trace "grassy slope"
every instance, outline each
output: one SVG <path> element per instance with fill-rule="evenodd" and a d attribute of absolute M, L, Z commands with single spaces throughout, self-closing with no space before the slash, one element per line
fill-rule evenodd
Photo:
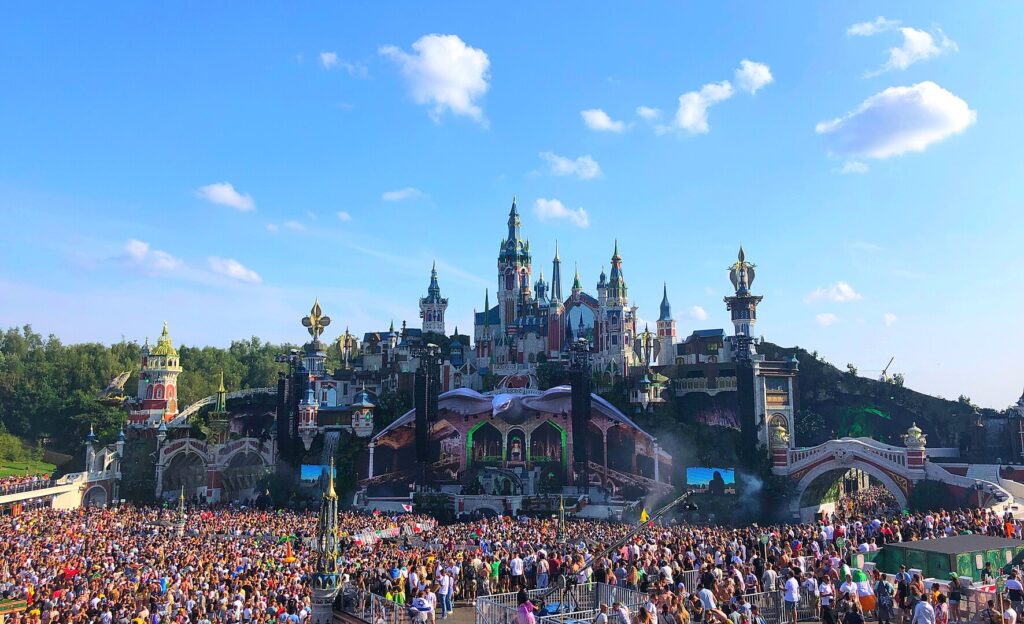
<path fill-rule="evenodd" d="M 27 474 L 37 474 L 41 473 L 52 474 L 55 468 L 55 465 L 41 461 L 33 461 L 0 461 L 0 478 L 14 475 L 19 476 Z"/>

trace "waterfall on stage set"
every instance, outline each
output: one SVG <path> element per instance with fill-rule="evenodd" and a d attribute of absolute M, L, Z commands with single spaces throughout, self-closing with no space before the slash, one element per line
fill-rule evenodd
<path fill-rule="evenodd" d="M 336 430 L 326 430 L 324 436 L 324 440 L 321 464 L 322 468 L 322 482 L 326 484 L 328 465 L 335 454 L 340 435 L 340 431 Z"/>

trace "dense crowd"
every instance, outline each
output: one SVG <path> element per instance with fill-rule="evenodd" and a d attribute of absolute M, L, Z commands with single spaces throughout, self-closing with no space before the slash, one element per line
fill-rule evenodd
<path fill-rule="evenodd" d="M 420 622 L 446 618 L 457 605 L 491 593 L 550 587 L 563 575 L 574 582 L 601 581 L 632 589 L 649 597 L 642 609 L 630 614 L 622 604 L 604 605 L 595 624 L 682 624 L 716 620 L 726 624 L 764 624 L 753 593 L 783 591 L 787 609 L 810 599 L 824 623 L 860 624 L 865 611 L 877 612 L 880 621 L 937 624 L 959 621 L 959 595 L 950 590 L 937 597 L 917 578 L 857 580 L 846 565 L 855 553 L 876 549 L 886 543 L 972 533 L 1020 537 L 1020 522 L 979 510 L 878 516 L 838 513 L 817 523 L 732 528 L 678 524 L 651 526 L 619 548 L 600 554 L 636 526 L 632 524 L 567 520 L 560 541 L 555 520 L 495 518 L 442 526 L 420 534 L 365 544 L 351 536 L 426 517 L 340 513 L 340 562 L 345 586 L 381 595 L 407 609 Z M 178 514 L 172 509 L 122 507 L 110 510 L 37 510 L 0 521 L 0 598 L 28 600 L 29 608 L 8 618 L 14 623 L 49 624 L 84 622 L 139 624 L 229 622 L 304 622 L 310 613 L 309 579 L 315 560 L 310 546 L 318 514 L 238 509 L 189 510 L 183 538 L 176 537 Z M 521 620 L 529 624 L 536 606 L 522 595 Z M 922 604 L 933 605 L 931 621 L 913 615 Z M 1016 624 L 1001 616 L 983 624 Z"/>
<path fill-rule="evenodd" d="M 43 473 L 36 474 L 12 475 L 0 478 L 0 494 L 10 493 L 43 487 L 49 486 L 52 482 L 51 475 Z"/>

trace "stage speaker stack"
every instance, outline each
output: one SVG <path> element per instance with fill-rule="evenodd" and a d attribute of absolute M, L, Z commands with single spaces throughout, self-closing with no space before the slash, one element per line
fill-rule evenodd
<path fill-rule="evenodd" d="M 585 344 L 580 344 L 573 354 L 571 376 L 572 441 L 574 468 L 576 483 L 581 494 L 587 492 L 589 487 L 588 452 L 587 435 L 592 405 L 591 388 L 591 374 L 589 354 L 589 350 Z"/>

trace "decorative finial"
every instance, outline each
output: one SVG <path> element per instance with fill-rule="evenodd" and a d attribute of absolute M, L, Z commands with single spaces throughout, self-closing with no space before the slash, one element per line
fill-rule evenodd
<path fill-rule="evenodd" d="M 333 456 L 329 459 L 328 474 L 328 480 L 324 495 L 324 498 L 333 499 L 337 497 L 334 486 L 334 460 Z"/>
<path fill-rule="evenodd" d="M 330 324 L 331 320 L 329 316 L 323 315 L 317 298 L 314 303 L 309 315 L 302 319 L 302 324 L 312 336 L 314 340 L 318 340 L 326 327 Z"/>
<path fill-rule="evenodd" d="M 223 371 L 221 371 L 220 374 L 220 378 L 219 382 L 218 393 L 224 393 L 226 392 L 224 384 L 224 378 Z"/>
<path fill-rule="evenodd" d="M 554 258 L 556 261 L 560 261 L 558 245 L 558 242 L 556 238 L 555 243 L 555 256 Z"/>

